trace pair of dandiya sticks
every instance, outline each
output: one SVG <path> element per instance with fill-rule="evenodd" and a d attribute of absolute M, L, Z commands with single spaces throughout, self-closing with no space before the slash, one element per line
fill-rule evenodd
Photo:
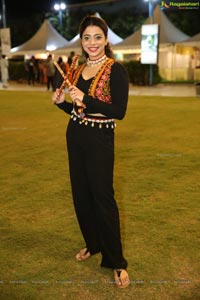
<path fill-rule="evenodd" d="M 72 84 L 70 80 L 76 67 L 76 66 L 79 56 L 77 53 L 73 58 L 72 62 L 68 71 L 66 75 L 60 67 L 58 63 L 54 61 L 54 64 L 60 73 L 64 80 L 63 81 L 60 87 L 58 92 L 58 96 L 60 96 L 62 92 L 63 89 L 65 89 L 65 87 L 70 87 Z M 78 111 L 81 115 L 85 115 L 83 113 L 83 108 L 79 108 Z"/>
<path fill-rule="evenodd" d="M 71 80 L 73 73 L 76 67 L 76 64 L 78 60 L 79 56 L 77 53 L 73 58 L 72 63 L 66 75 L 65 74 L 57 62 L 54 62 L 55 65 L 59 72 L 63 78 L 64 79 L 58 91 L 58 96 L 60 96 L 62 92 L 63 89 L 65 89 L 65 87 L 69 87 L 72 85 Z M 94 121 L 98 123 L 99 123 L 99 128 L 102 128 L 102 123 L 106 123 L 106 128 L 109 128 L 109 123 L 113 123 L 115 121 L 112 119 L 107 120 L 104 122 L 102 119 L 98 121 L 90 118 L 85 118 L 85 115 L 83 111 L 83 107 L 79 107 L 78 110 L 78 116 L 74 110 L 73 112 L 75 116 L 72 115 L 71 118 L 77 117 L 81 119 L 80 124 L 84 122 L 86 126 L 89 123 L 87 122 L 92 122 L 92 127 L 94 127 Z M 112 128 L 116 127 L 116 124 L 112 124 L 111 127 Z M 104 57 L 106 57 L 105 55 Z"/>
<path fill-rule="evenodd" d="M 59 97 L 63 89 L 65 89 L 65 87 L 70 87 L 72 84 L 70 80 L 71 77 L 76 67 L 76 64 L 78 60 L 79 56 L 77 53 L 73 58 L 72 63 L 66 75 L 60 67 L 58 63 L 54 61 L 54 64 L 60 73 L 64 80 L 63 81 L 59 89 L 58 93 Z"/>

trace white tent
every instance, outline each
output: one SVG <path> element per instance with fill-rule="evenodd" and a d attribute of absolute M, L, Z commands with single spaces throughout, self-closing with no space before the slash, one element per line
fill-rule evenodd
<path fill-rule="evenodd" d="M 159 71 L 162 78 L 169 80 L 186 80 L 190 77 L 188 70 L 190 62 L 190 55 L 183 55 L 177 51 L 177 44 L 185 40 L 189 39 L 189 36 L 177 28 L 167 17 L 158 5 L 154 10 L 153 15 L 153 24 L 159 24 L 159 54 L 158 59 Z M 140 29 L 125 39 L 121 42 L 113 46 L 114 52 L 124 57 L 127 55 L 128 59 L 132 58 L 139 60 L 141 55 L 141 27 Z M 146 25 L 151 24 L 151 19 L 148 17 L 144 24 Z"/>
<path fill-rule="evenodd" d="M 189 38 L 189 36 L 184 33 L 174 26 L 171 22 L 161 10 L 159 4 L 155 9 L 153 13 L 153 20 L 155 24 L 159 24 L 159 41 L 160 45 L 164 45 L 173 43 L 180 42 Z M 117 44 L 112 48 L 116 49 L 127 49 L 140 48 L 141 40 L 141 27 L 140 29 L 126 38 L 121 42 Z M 144 24 L 147 25 L 147 24 L 151 24 L 151 19 L 149 18 L 148 17 Z"/>
<path fill-rule="evenodd" d="M 197 47 L 200 47 L 200 33 L 197 34 L 192 37 L 181 42 L 182 45 Z"/>
<path fill-rule="evenodd" d="M 190 78 L 196 81 L 200 81 L 200 33 L 198 33 L 190 38 L 179 43 L 176 46 L 179 52 L 184 53 L 189 57 L 189 72 Z"/>
<path fill-rule="evenodd" d="M 60 47 L 66 46 L 70 43 L 66 39 L 59 34 L 47 19 L 43 21 L 43 23 L 39 29 L 32 38 L 31 37 L 28 41 L 21 45 L 11 49 L 11 53 L 14 54 L 19 55 L 32 54 L 41 52 L 52 51 Z"/>

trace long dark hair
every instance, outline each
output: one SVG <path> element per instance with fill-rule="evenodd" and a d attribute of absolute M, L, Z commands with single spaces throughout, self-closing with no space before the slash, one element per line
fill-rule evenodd
<path fill-rule="evenodd" d="M 100 27 L 103 32 L 106 39 L 108 36 L 108 27 L 104 19 L 97 17 L 93 15 L 89 15 L 85 17 L 84 17 L 80 24 L 79 31 L 80 36 L 81 40 L 82 38 L 83 33 L 88 26 L 95 26 Z M 106 56 L 110 58 L 114 58 L 114 55 L 109 42 L 108 42 L 106 46 L 105 47 L 105 52 Z M 87 59 L 88 55 L 84 50 L 82 47 L 82 53 Z"/>

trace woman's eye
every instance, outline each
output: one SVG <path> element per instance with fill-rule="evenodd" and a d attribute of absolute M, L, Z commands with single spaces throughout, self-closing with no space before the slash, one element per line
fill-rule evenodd
<path fill-rule="evenodd" d="M 91 38 L 88 36 L 84 36 L 83 40 L 84 39 L 86 41 L 87 41 Z"/>
<path fill-rule="evenodd" d="M 96 38 L 98 40 L 102 39 L 102 36 L 101 35 L 97 35 Z"/>

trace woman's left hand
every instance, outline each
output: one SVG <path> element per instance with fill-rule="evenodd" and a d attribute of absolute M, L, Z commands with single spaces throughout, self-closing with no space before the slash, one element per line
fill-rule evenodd
<path fill-rule="evenodd" d="M 73 86 L 73 85 L 69 87 L 69 94 L 73 102 L 78 106 L 85 107 L 85 105 L 81 102 L 83 101 L 84 93 L 79 89 L 75 86 Z"/>

